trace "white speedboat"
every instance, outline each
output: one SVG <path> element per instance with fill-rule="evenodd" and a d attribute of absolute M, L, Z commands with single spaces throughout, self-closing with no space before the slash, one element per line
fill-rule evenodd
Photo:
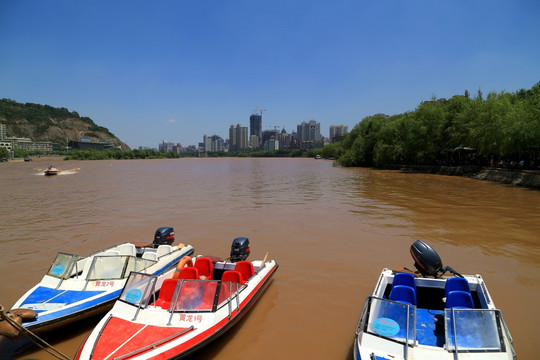
<path fill-rule="evenodd" d="M 418 360 L 439 359 L 443 360 L 470 359 L 515 359 L 516 355 L 512 345 L 512 338 L 503 318 L 500 310 L 496 308 L 483 279 L 480 275 L 468 275 L 462 276 L 449 267 L 443 268 L 438 254 L 422 241 L 417 241 L 410 247 L 418 273 L 400 272 L 384 269 L 381 274 L 372 295 L 367 298 L 355 331 L 354 356 L 355 360 L 390 360 L 413 359 Z M 455 276 L 444 276 L 447 271 L 451 272 Z"/>
<path fill-rule="evenodd" d="M 57 175 L 58 173 L 58 169 L 54 167 L 52 165 L 50 166 L 44 170 L 44 175 L 48 176 Z"/>
<path fill-rule="evenodd" d="M 102 319 L 83 344 L 74 359 L 176 359 L 183 358 L 211 342 L 235 324 L 252 306 L 270 283 L 270 279 L 278 267 L 274 260 L 245 261 L 245 256 L 237 256 L 242 248 L 249 253 L 249 243 L 247 238 L 237 238 L 233 243 L 231 258 L 226 261 L 216 261 L 209 257 L 197 257 L 186 267 L 181 267 L 174 278 L 164 280 L 160 292 L 155 291 L 156 277 L 148 274 L 132 273 L 119 299 L 109 313 Z"/>
<path fill-rule="evenodd" d="M 191 245 L 186 245 L 171 246 L 174 239 L 174 233 L 172 228 L 166 227 L 157 230 L 154 243 L 146 246 L 137 248 L 133 243 L 126 243 L 105 249 L 85 257 L 62 252 L 58 253 L 47 273 L 40 282 L 27 292 L 13 305 L 12 309 L 32 309 L 38 314 L 35 319 L 26 321 L 21 324 L 29 330 L 43 332 L 79 319 L 104 312 L 110 309 L 120 295 L 129 275 L 133 271 L 157 276 L 166 273 L 172 274 L 180 260 L 185 256 L 191 255 L 194 251 Z"/>

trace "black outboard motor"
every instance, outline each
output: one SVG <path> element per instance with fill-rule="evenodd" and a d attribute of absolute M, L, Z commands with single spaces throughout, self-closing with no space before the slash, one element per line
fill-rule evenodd
<path fill-rule="evenodd" d="M 234 239 L 231 247 L 230 260 L 231 262 L 235 262 L 242 261 L 246 260 L 250 253 L 249 240 L 247 237 L 239 237 Z"/>
<path fill-rule="evenodd" d="M 464 277 L 449 266 L 444 267 L 440 258 L 435 250 L 421 240 L 418 240 L 411 245 L 410 251 L 415 263 L 414 265 L 419 272 L 425 277 L 429 276 L 437 278 L 442 276 L 448 271 L 459 277 Z"/>
<path fill-rule="evenodd" d="M 421 240 L 417 240 L 416 242 L 411 245 L 410 251 L 415 263 L 414 265 L 417 269 L 424 277 L 429 276 L 438 277 L 438 273 L 442 271 L 442 262 L 438 254 L 428 245 Z"/>
<path fill-rule="evenodd" d="M 175 240 L 174 231 L 173 227 L 161 227 L 156 230 L 153 243 L 153 247 L 156 248 L 160 245 L 172 245 L 172 244 Z"/>

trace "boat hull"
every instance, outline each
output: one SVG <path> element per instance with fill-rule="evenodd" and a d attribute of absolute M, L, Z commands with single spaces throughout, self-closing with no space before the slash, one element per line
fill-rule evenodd
<path fill-rule="evenodd" d="M 367 298 L 355 331 L 353 351 L 354 359 L 402 360 L 409 359 L 425 360 L 434 359 L 448 360 L 463 359 L 491 360 L 496 359 L 506 360 L 515 359 L 515 353 L 512 344 L 512 338 L 499 310 L 495 306 L 482 277 L 478 275 L 466 275 L 462 277 L 430 278 L 415 278 L 410 275 L 406 276 L 413 279 L 411 286 L 400 284 L 398 278 L 404 278 L 388 269 L 384 269 L 371 296 Z M 453 296 L 449 284 L 453 282 L 466 283 L 471 300 L 470 307 L 463 304 L 455 307 L 449 299 Z M 411 287 L 410 292 L 415 296 L 411 299 L 396 296 L 403 287 Z"/>
<path fill-rule="evenodd" d="M 236 313 L 234 317 L 227 321 L 223 324 L 219 324 L 215 327 L 208 330 L 206 334 L 201 334 L 201 338 L 191 345 L 186 349 L 182 346 L 177 350 L 172 351 L 171 354 L 179 350 L 180 352 L 167 359 L 183 359 L 203 348 L 224 334 L 245 316 L 272 282 L 271 277 L 277 268 L 276 267 L 267 281 L 263 283 L 261 287 L 248 302 L 247 304 Z"/>
<path fill-rule="evenodd" d="M 21 325 L 32 332 L 43 333 L 82 319 L 105 313 L 110 310 L 120 295 L 127 279 L 127 274 L 124 278 L 100 280 L 88 280 L 82 275 L 65 279 L 54 277 L 55 269 L 59 269 L 57 263 L 42 280 L 19 299 L 12 308 L 24 308 L 34 310 L 38 313 L 37 318 Z M 169 276 L 173 273 L 176 265 L 182 257 L 192 254 L 194 250 L 190 245 L 163 255 L 160 259 L 153 263 L 144 270 L 157 275 L 162 274 Z M 124 262 L 129 263 L 137 259 L 135 256 L 118 256 L 119 263 L 122 267 Z M 115 256 L 104 256 L 105 260 L 114 260 Z M 93 257 L 98 257 L 107 251 L 96 253 Z M 92 257 L 89 257 L 88 262 L 92 262 Z"/>
<path fill-rule="evenodd" d="M 263 268 L 267 267 L 259 279 L 255 276 L 250 279 L 239 293 L 238 297 L 234 297 L 226 304 L 212 311 L 173 312 L 151 305 L 146 308 L 137 310 L 134 306 L 122 301 L 123 295 L 105 318 L 101 321 L 78 351 L 75 359 L 115 358 L 124 357 L 132 359 L 184 359 L 209 344 L 225 333 L 242 319 L 249 311 L 272 282 L 272 277 L 279 266 L 273 261 L 267 263 Z M 105 335 L 121 333 L 120 339 Z M 213 283 L 212 279 L 206 283 Z"/>

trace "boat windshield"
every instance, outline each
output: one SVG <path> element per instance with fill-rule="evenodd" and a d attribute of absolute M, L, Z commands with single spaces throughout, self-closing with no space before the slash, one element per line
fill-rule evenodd
<path fill-rule="evenodd" d="M 213 311 L 217 296 L 217 308 L 223 306 L 236 296 L 241 286 L 239 283 L 225 282 L 217 280 L 205 281 L 207 280 L 181 280 L 178 281 L 171 300 L 169 311 Z"/>
<path fill-rule="evenodd" d="M 146 307 L 151 301 L 157 279 L 157 276 L 153 275 L 133 272 L 130 275 L 119 299 L 137 306 Z"/>
<path fill-rule="evenodd" d="M 120 279 L 127 277 L 131 271 L 138 272 L 155 263 L 155 262 L 131 256 L 120 256 L 95 256 L 88 272 L 88 280 L 97 280 Z"/>
<path fill-rule="evenodd" d="M 446 346 L 449 351 L 456 351 L 460 352 L 473 351 L 504 351 L 504 343 L 501 332 L 501 316 L 499 310 L 476 309 L 446 309 L 444 314 L 445 320 L 445 326 Z"/>
<path fill-rule="evenodd" d="M 424 345 L 445 347 L 448 351 L 456 352 L 495 352 L 506 351 L 502 333 L 507 330 L 499 310 L 489 309 L 446 309 L 442 311 L 427 310 L 422 308 L 418 309 L 414 306 L 375 297 L 369 297 L 364 308 L 357 330 L 362 328 L 366 332 L 404 344 L 414 345 L 418 343 Z M 441 326 L 439 337 L 437 328 L 433 321 L 437 322 L 440 315 L 440 320 L 444 317 L 444 338 L 442 338 L 443 331 Z M 425 319 L 431 319 L 431 322 Z"/>
<path fill-rule="evenodd" d="M 367 321 L 365 324 L 367 332 L 402 343 L 414 344 L 416 339 L 416 307 L 402 303 L 374 297 L 369 297 L 366 309 L 367 313 L 363 317 L 367 316 Z"/>
<path fill-rule="evenodd" d="M 73 269 L 75 265 L 79 259 L 79 256 L 71 254 L 63 253 L 59 252 L 56 257 L 48 271 L 47 275 L 62 279 L 68 279 L 72 274 Z"/>

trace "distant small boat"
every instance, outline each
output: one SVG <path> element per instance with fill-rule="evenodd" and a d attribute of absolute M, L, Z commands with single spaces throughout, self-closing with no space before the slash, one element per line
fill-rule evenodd
<path fill-rule="evenodd" d="M 46 170 L 45 168 L 44 174 L 48 176 L 53 175 L 57 175 L 58 173 L 58 169 L 52 166 L 49 166 Z"/>

